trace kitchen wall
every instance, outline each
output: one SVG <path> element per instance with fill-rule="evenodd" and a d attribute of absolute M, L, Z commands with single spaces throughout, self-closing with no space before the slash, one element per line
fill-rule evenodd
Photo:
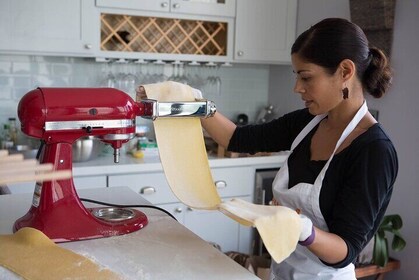
<path fill-rule="evenodd" d="M 417 209 L 419 193 L 419 188 L 416 184 L 419 180 L 419 168 L 416 163 L 419 157 L 419 151 L 417 147 L 419 142 L 418 113 L 419 96 L 416 82 L 419 77 L 417 70 L 419 63 L 419 57 L 417 49 L 419 42 L 417 31 L 419 27 L 419 19 L 417 15 L 419 8 L 419 1 L 409 0 L 398 0 L 396 6 L 394 32 L 391 61 L 395 73 L 392 87 L 387 95 L 380 99 L 376 100 L 368 97 L 368 104 L 370 108 L 379 109 L 379 120 L 387 131 L 397 149 L 399 160 L 399 172 L 390 204 L 387 213 L 392 214 L 397 213 L 402 216 L 404 223 L 402 233 L 407 242 L 407 247 L 401 252 L 391 252 L 392 256 L 401 260 L 401 269 L 388 274 L 384 279 L 418 279 L 419 271 L 418 261 L 419 255 L 417 248 L 417 239 L 419 235 L 419 220 L 417 216 Z M 350 18 L 349 5 L 349 0 L 299 0 L 297 33 L 299 34 L 321 19 L 328 17 L 339 17 Z M 271 102 L 277 106 L 282 114 L 294 109 L 301 108 L 303 105 L 298 95 L 293 93 L 293 86 L 294 78 L 291 67 L 285 66 L 272 66 L 270 72 L 270 90 L 269 97 Z"/>
<path fill-rule="evenodd" d="M 24 94 L 36 87 L 97 87 L 110 70 L 115 75 L 121 72 L 127 72 L 127 64 L 114 64 L 110 67 L 107 63 L 97 62 L 93 59 L 60 57 L 12 55 L 0 55 L 0 130 L 9 117 L 16 117 L 17 104 Z M 235 120 L 238 114 L 243 113 L 248 115 L 251 122 L 255 119 L 259 110 L 267 105 L 268 95 L 269 66 L 263 65 L 250 65 L 236 64 L 232 66 L 221 66 L 218 70 L 206 67 L 191 66 L 184 69 L 191 75 L 198 74 L 205 79 L 209 76 L 219 76 L 221 80 L 221 89 L 220 93 L 204 89 L 204 97 L 214 101 L 217 105 L 218 110 L 222 111 L 227 117 Z M 134 68 L 133 72 L 146 74 L 157 70 L 155 65 L 137 65 Z M 171 64 L 166 64 L 161 72 L 168 77 L 173 74 L 173 68 Z M 149 125 L 150 122 L 139 118 L 138 122 Z"/>
<path fill-rule="evenodd" d="M 293 89 L 295 77 L 290 66 L 270 66 L 270 88 L 269 97 L 270 103 L 274 104 L 278 109 L 278 113 L 282 115 L 292 110 L 302 108 L 304 105 L 301 100 L 299 95 L 294 93 Z M 297 35 L 302 33 L 312 25 L 325 18 L 330 17 L 338 17 L 350 19 L 349 4 L 349 0 L 299 0 L 298 4 L 297 19 Z"/>
<path fill-rule="evenodd" d="M 415 163 L 419 157 L 417 146 L 419 142 L 418 117 L 416 113 L 419 102 L 419 95 L 416 91 L 418 75 L 416 70 L 419 63 L 419 57 L 416 50 L 419 43 L 419 38 L 416 34 L 419 27 L 419 20 L 416 15 L 419 10 L 419 1 L 409 0 L 397 0 L 393 48 L 391 60 L 395 73 L 393 86 L 388 95 L 378 100 L 368 99 L 369 107 L 379 110 L 379 119 L 392 139 L 398 152 L 400 168 L 392 199 L 387 213 L 398 213 L 403 217 L 404 225 L 402 232 L 408 243 L 407 248 L 399 253 L 392 252 L 391 255 L 401 260 L 402 264 L 401 270 L 389 273 L 385 279 L 416 279 L 419 274 L 418 257 L 416 245 L 419 234 L 419 221 L 416 217 L 419 189 L 415 184 L 419 179 L 419 169 Z M 91 60 L 76 58 L 68 58 L 0 55 L 0 124 L 6 121 L 8 117 L 16 115 L 17 103 L 22 95 L 36 86 L 96 86 L 104 70 L 104 65 Z M 260 109 L 269 101 L 277 107 L 280 115 L 303 106 L 298 95 L 293 93 L 294 78 L 291 66 L 239 65 L 231 67 L 221 68 L 219 74 L 222 78 L 221 96 L 209 95 L 204 96 L 215 101 L 220 111 L 234 119 L 239 112 L 247 113 L 252 120 Z M 349 0 L 299 0 L 297 35 L 321 19 L 327 17 L 337 17 L 350 18 Z"/>

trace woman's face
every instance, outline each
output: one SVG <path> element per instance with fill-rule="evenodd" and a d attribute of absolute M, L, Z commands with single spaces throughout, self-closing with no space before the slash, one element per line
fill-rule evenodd
<path fill-rule="evenodd" d="M 294 90 L 295 92 L 300 94 L 303 101 L 311 114 L 316 115 L 326 113 L 336 107 L 342 99 L 342 83 L 339 78 L 338 71 L 332 75 L 327 72 L 325 68 L 315 64 L 306 62 L 299 57 L 298 54 L 292 54 L 292 59 L 293 71 L 296 75 L 296 80 Z"/>

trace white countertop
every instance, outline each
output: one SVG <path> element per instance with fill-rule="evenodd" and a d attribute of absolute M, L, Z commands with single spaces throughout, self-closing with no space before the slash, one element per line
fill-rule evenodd
<path fill-rule="evenodd" d="M 112 155 L 99 156 L 99 157 L 93 160 L 85 162 L 73 163 L 73 176 L 80 176 L 105 175 L 112 175 L 128 173 L 153 172 L 158 172 L 163 170 L 158 153 L 154 153 L 149 155 L 145 154 L 144 158 L 140 159 L 137 159 L 127 155 L 122 154 L 119 163 L 114 163 Z M 258 168 L 269 168 L 280 167 L 286 158 L 282 153 L 269 156 L 251 157 L 227 158 L 209 158 L 209 164 L 211 168 L 240 166 L 254 166 Z"/>
<path fill-rule="evenodd" d="M 62 243 L 58 245 L 88 257 L 122 275 L 127 279 L 166 279 L 258 279 L 258 278 L 174 220 L 158 210 L 143 208 L 138 208 L 146 214 L 149 219 L 149 224 L 144 228 L 136 232 L 125 235 L 84 241 Z M 12 234 L 12 226 L 15 220 L 25 214 L 31 205 L 32 194 L 13 194 L 11 195 L 0 195 L 0 234 Z M 115 188 L 85 189 L 78 191 L 81 197 L 119 204 L 149 204 L 142 197 L 126 187 L 113 187 Z M 0 279 L 9 279 L 14 275 L 0 266 Z"/>

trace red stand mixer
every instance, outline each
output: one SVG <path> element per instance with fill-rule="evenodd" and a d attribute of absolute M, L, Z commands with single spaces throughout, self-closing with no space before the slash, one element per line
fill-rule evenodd
<path fill-rule="evenodd" d="M 44 142 L 39 159 L 41 163 L 52 163 L 55 170 L 72 170 L 72 144 L 81 137 L 92 136 L 114 147 L 114 161 L 119 163 L 119 152 L 122 145 L 134 137 L 135 133 L 137 116 L 153 119 L 160 117 L 207 117 L 213 115 L 216 110 L 213 102 L 206 100 L 199 100 L 195 102 L 168 102 L 164 103 L 149 99 L 137 102 L 124 92 L 111 88 L 38 88 L 26 94 L 21 100 L 18 106 L 18 114 L 21 124 L 21 129 L 26 135 L 40 139 Z M 32 227 L 39 230 L 56 242 L 62 242 L 105 237 L 125 234 L 136 231 L 147 225 L 148 220 L 145 214 L 135 209 L 115 208 L 86 208 L 81 202 L 77 194 L 72 177 L 68 179 L 36 183 L 32 204 L 28 212 L 14 223 L 14 232 L 23 227 Z"/>

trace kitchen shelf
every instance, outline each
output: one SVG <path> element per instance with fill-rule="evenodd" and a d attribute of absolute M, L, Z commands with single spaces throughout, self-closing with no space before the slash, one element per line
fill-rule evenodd
<path fill-rule="evenodd" d="M 395 259 L 390 259 L 386 266 L 382 267 L 372 264 L 358 267 L 357 266 L 355 270 L 356 274 L 356 278 L 362 278 L 372 276 L 376 276 L 375 280 L 376 279 L 384 279 L 384 274 L 391 271 L 400 269 L 400 261 Z"/>
<path fill-rule="evenodd" d="M 134 52 L 149 53 L 181 54 L 196 55 L 227 56 L 227 22 L 221 22 L 165 18 L 136 16 L 126 15 L 101 13 L 101 39 L 100 50 L 105 51 Z"/>

